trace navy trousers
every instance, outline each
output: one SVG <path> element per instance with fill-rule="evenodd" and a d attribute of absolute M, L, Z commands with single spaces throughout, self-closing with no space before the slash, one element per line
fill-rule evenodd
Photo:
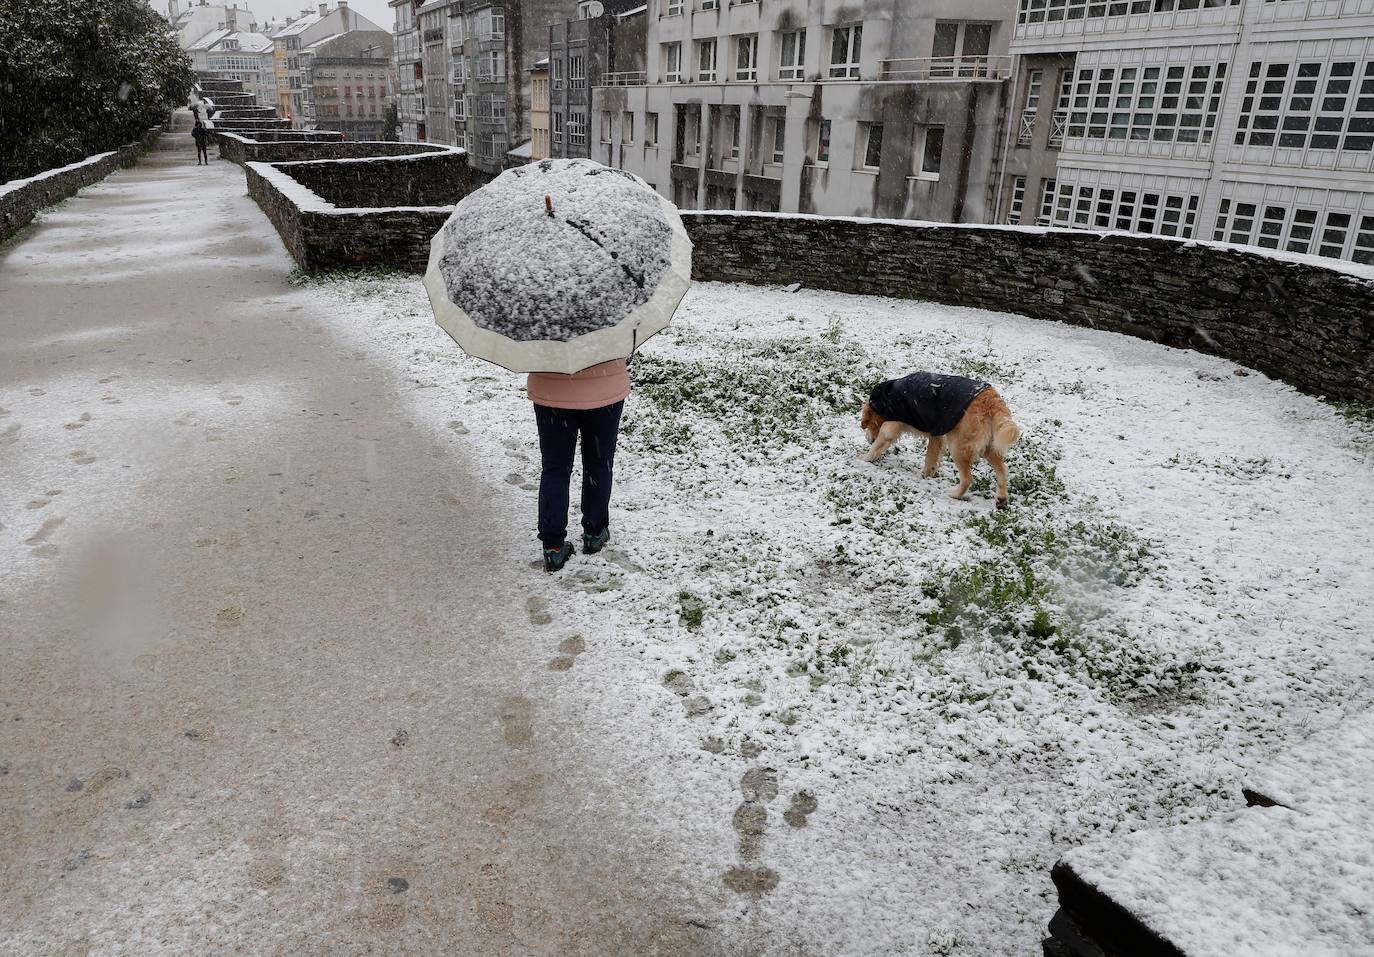
<path fill-rule="evenodd" d="M 540 443 L 542 471 L 538 496 L 538 537 L 545 546 L 556 547 L 566 542 L 571 478 L 579 434 L 581 438 L 583 474 L 581 504 L 583 529 L 594 536 L 608 527 L 614 457 L 624 401 L 607 406 L 585 410 L 558 409 L 535 404 L 534 408 Z"/>

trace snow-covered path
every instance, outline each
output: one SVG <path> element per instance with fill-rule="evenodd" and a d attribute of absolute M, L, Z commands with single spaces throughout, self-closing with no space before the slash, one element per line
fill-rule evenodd
<path fill-rule="evenodd" d="M 289 260 L 231 164 L 197 168 L 186 137 L 57 208 L 0 254 L 0 929 L 0 953 L 28 957 L 51 954 L 571 954 L 720 952 L 712 914 L 727 896 L 714 873 L 682 873 L 677 849 L 653 844 L 655 809 L 641 806 L 631 772 L 600 759 L 598 726 L 558 696 L 569 675 L 547 664 L 582 647 L 529 592 L 531 552 L 510 553 L 452 436 L 414 420 L 400 394 L 416 386 L 337 333 L 340 318 L 315 291 L 288 283 Z"/>

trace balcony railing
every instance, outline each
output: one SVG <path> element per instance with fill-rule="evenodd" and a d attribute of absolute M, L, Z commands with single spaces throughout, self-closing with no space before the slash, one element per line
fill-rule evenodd
<path fill-rule="evenodd" d="M 1057 149 L 1062 147 L 1068 119 L 1068 110 L 1055 110 L 1052 114 L 1052 121 L 1050 134 L 1048 142 L 1048 147 Z"/>
<path fill-rule="evenodd" d="M 882 80 L 897 81 L 930 80 L 1002 80 L 1010 76 L 1011 56 L 955 56 L 951 57 L 936 57 L 889 59 L 880 60 L 880 76 Z"/>
<path fill-rule="evenodd" d="M 645 71 L 630 71 L 626 72 L 608 73 L 603 75 L 601 85 L 607 87 L 624 87 L 644 85 L 647 83 L 647 75 Z"/>

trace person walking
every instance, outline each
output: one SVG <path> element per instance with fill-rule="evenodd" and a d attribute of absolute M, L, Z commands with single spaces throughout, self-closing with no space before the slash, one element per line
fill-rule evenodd
<path fill-rule="evenodd" d="M 526 390 L 533 403 L 540 445 L 542 469 L 538 495 L 538 532 L 546 572 L 558 572 L 575 552 L 567 537 L 571 475 L 580 435 L 583 473 L 581 500 L 583 554 L 596 554 L 609 542 L 609 508 L 613 477 L 613 464 L 624 401 L 631 391 L 626 360 L 618 358 L 572 374 L 530 373 Z"/>
<path fill-rule="evenodd" d="M 208 143 L 209 131 L 201 121 L 197 120 L 192 131 L 192 135 L 196 146 L 197 156 L 197 165 L 208 165 Z"/>

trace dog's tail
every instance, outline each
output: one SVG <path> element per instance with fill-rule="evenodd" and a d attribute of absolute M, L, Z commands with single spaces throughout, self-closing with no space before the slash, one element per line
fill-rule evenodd
<path fill-rule="evenodd" d="M 999 417 L 994 423 L 993 430 L 992 447 L 1000 454 L 1004 455 L 1008 450 L 1021 436 L 1021 428 L 1008 416 Z"/>

